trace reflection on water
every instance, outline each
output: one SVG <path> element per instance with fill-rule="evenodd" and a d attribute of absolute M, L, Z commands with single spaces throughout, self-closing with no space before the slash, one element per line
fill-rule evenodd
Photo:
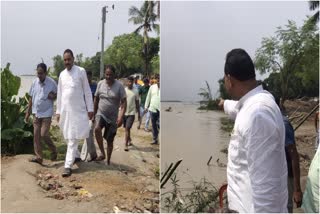
<path fill-rule="evenodd" d="M 198 181 L 204 177 L 211 182 L 217 187 L 220 187 L 226 180 L 226 167 L 219 167 L 216 161 L 219 157 L 219 162 L 226 164 L 227 162 L 227 157 L 225 153 L 221 153 L 221 150 L 226 147 L 229 141 L 229 133 L 220 130 L 220 118 L 225 116 L 223 112 L 209 111 L 201 111 L 196 109 L 200 106 L 197 104 L 175 103 L 161 103 L 161 169 L 163 173 L 172 162 L 175 162 L 180 159 L 184 159 L 176 171 L 181 183 L 178 184 L 183 187 L 190 187 L 189 180 Z M 212 155 L 211 166 L 206 166 L 210 156 Z M 170 106 L 172 109 L 171 113 L 164 110 Z M 170 180 L 166 186 L 166 191 L 170 186 Z"/>

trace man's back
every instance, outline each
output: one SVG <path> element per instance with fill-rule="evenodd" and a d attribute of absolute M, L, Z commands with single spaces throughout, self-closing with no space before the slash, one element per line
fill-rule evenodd
<path fill-rule="evenodd" d="M 229 208 L 241 212 L 287 212 L 287 168 L 284 147 L 285 131 L 281 113 L 273 99 L 272 95 L 258 87 L 252 90 L 239 100 L 237 107 L 239 110 L 235 123 L 229 146 L 228 155 L 228 166 L 227 170 L 228 182 L 228 194 Z"/>

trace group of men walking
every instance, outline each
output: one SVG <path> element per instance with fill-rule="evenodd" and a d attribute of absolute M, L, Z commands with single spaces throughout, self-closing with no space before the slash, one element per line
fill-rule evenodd
<path fill-rule="evenodd" d="M 29 161 L 42 164 L 43 158 L 41 143 L 41 138 L 47 144 L 51 152 L 51 161 L 57 160 L 57 151 L 56 147 L 50 138 L 49 132 L 52 118 L 54 112 L 53 107 L 54 100 L 57 99 L 56 116 L 58 122 L 64 138 L 67 142 L 67 150 L 65 160 L 64 169 L 62 176 L 66 177 L 72 174 L 72 165 L 76 162 L 81 160 L 81 155 L 78 149 L 78 144 L 81 139 L 86 139 L 86 147 L 90 156 L 84 159 L 91 160 L 101 161 L 106 158 L 109 166 L 113 148 L 113 144 L 118 128 L 123 124 L 126 131 L 125 138 L 125 151 L 128 151 L 128 146 L 132 144 L 130 130 L 133 124 L 137 111 L 139 123 L 138 128 L 140 128 L 141 122 L 140 114 L 142 115 L 150 111 L 151 115 L 155 114 L 159 115 L 160 105 L 160 90 L 159 75 L 156 79 L 158 80 L 156 90 L 149 91 L 147 86 L 148 80 L 145 80 L 145 86 L 140 90 L 141 101 L 144 105 L 144 109 L 142 112 L 140 103 L 139 90 L 133 87 L 133 78 L 129 77 L 127 81 L 127 87 L 126 89 L 120 81 L 115 79 L 115 68 L 111 65 L 106 65 L 105 74 L 105 78 L 96 84 L 92 84 L 92 72 L 85 69 L 74 64 L 74 58 L 73 53 L 69 48 L 63 52 L 63 57 L 65 68 L 60 74 L 58 84 L 51 78 L 47 76 L 47 68 L 44 63 L 40 63 L 37 67 L 37 77 L 34 81 L 29 92 L 30 97 L 25 119 L 29 120 L 30 115 L 34 114 L 34 145 L 35 157 Z M 153 120 L 160 118 L 153 115 L 151 118 L 153 126 L 153 143 L 158 143 L 158 122 Z M 93 132 L 101 153 L 98 157 L 94 144 Z M 107 141 L 107 153 L 105 153 L 103 138 Z M 156 88 L 152 86 L 149 88 Z"/>

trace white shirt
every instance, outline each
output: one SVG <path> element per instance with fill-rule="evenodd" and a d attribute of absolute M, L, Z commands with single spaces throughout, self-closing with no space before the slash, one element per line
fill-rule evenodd
<path fill-rule="evenodd" d="M 285 154 L 285 129 L 281 113 L 272 95 L 268 92 L 263 90 L 261 85 L 249 92 L 238 101 L 225 101 L 224 106 L 225 112 L 231 115 L 231 117 L 236 116 L 235 120 L 234 129 L 231 136 L 228 152 L 227 176 L 228 184 L 227 192 L 229 205 L 230 209 L 240 212 L 245 212 L 256 213 L 260 212 L 269 213 L 273 212 L 282 213 L 287 212 L 287 203 L 288 199 L 287 184 L 287 166 Z"/>
<path fill-rule="evenodd" d="M 56 113 L 60 115 L 60 119 L 59 124 L 62 131 L 65 139 L 83 139 L 88 137 L 90 129 L 89 124 L 88 112 L 93 112 L 93 107 L 92 94 L 90 88 L 85 70 L 79 66 L 73 65 L 70 71 L 66 69 L 61 72 L 59 77 L 57 97 L 57 109 Z"/>

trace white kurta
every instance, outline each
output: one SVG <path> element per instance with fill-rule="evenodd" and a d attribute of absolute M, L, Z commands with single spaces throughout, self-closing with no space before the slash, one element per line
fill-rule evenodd
<path fill-rule="evenodd" d="M 228 152 L 228 161 L 227 172 L 228 186 L 227 191 L 229 208 L 242 213 L 245 212 L 255 213 L 260 212 L 269 213 L 273 212 L 282 213 L 287 212 L 287 203 L 288 199 L 287 186 L 287 168 L 285 152 L 285 129 L 281 113 L 272 96 L 269 92 L 263 90 L 261 86 L 259 86 L 249 92 L 237 102 L 233 101 L 225 101 L 224 106 L 225 112 L 235 119 L 234 129 L 231 136 Z"/>
<path fill-rule="evenodd" d="M 79 66 L 73 65 L 72 69 L 69 71 L 66 69 L 61 72 L 59 78 L 57 96 L 57 109 L 56 113 L 60 115 L 60 120 L 59 124 L 62 131 L 65 139 L 84 139 L 89 137 L 89 133 L 90 129 L 89 124 L 88 112 L 93 112 L 93 106 L 92 95 L 85 70 Z"/>

